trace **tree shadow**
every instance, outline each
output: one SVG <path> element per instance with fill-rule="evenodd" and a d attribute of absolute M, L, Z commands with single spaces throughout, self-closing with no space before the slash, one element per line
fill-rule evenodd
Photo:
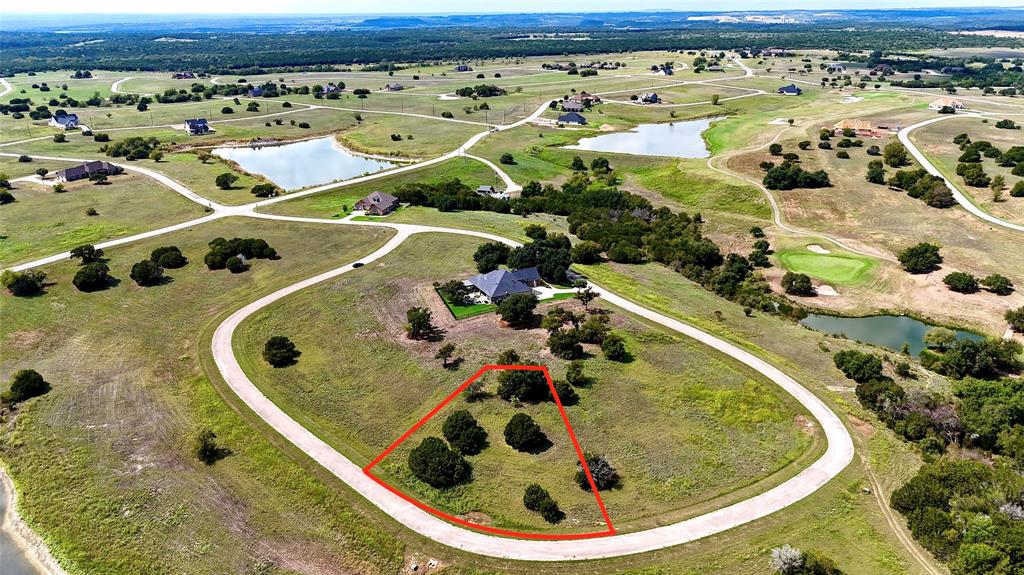
<path fill-rule="evenodd" d="M 449 361 L 445 367 L 445 369 L 452 371 L 458 370 L 459 368 L 465 360 L 465 358 L 461 356 Z"/>
<path fill-rule="evenodd" d="M 545 452 L 550 449 L 554 445 L 545 434 L 545 438 L 536 445 L 520 450 L 520 451 L 534 455 L 540 454 Z"/>

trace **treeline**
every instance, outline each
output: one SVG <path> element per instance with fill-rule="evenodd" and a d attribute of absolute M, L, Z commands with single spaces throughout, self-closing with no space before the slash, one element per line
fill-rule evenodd
<path fill-rule="evenodd" d="M 260 73 L 330 66 L 374 63 L 375 69 L 392 69 L 388 62 L 419 62 L 437 59 L 454 60 L 576 54 L 598 54 L 653 50 L 678 50 L 691 49 L 734 50 L 780 46 L 790 49 L 830 49 L 856 51 L 868 46 L 883 51 L 905 51 L 947 47 L 990 46 L 993 39 L 978 36 L 956 35 L 925 28 L 902 28 L 898 34 L 883 28 L 825 29 L 815 26 L 781 26 L 753 31 L 720 27 L 667 29 L 597 29 L 589 31 L 587 43 L 560 36 L 524 42 L 514 39 L 521 29 L 460 27 L 402 29 L 404 30 L 352 30 L 302 34 L 270 33 L 256 35 L 227 32 L 209 33 L 182 33 L 176 30 L 174 35 L 193 42 L 156 42 L 166 32 L 98 32 L 61 34 L 58 42 L 51 32 L 6 31 L 2 75 L 58 69 L 107 69 L 157 71 L 191 70 L 212 73 Z M 1003 37 L 999 45 L 1021 46 L 1021 40 Z M 578 32 L 578 29 L 545 28 L 546 33 Z"/>
<path fill-rule="evenodd" d="M 581 240 L 572 248 L 573 261 L 577 263 L 593 263 L 604 258 L 620 263 L 660 262 L 717 294 L 749 308 L 771 313 L 793 311 L 784 298 L 774 297 L 767 283 L 755 268 L 767 266 L 767 244 L 748 255 L 724 254 L 717 244 L 703 235 L 703 219 L 700 214 L 676 213 L 665 207 L 654 208 L 647 199 L 609 185 L 606 178 L 592 180 L 586 173 L 578 172 L 560 187 L 529 181 L 518 198 L 506 200 L 478 194 L 457 180 L 432 184 L 408 184 L 392 192 L 403 202 L 446 210 L 483 210 L 524 215 L 539 213 L 567 216 L 569 231 Z"/>

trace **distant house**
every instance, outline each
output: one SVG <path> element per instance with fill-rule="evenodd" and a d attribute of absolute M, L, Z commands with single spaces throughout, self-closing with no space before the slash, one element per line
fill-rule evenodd
<path fill-rule="evenodd" d="M 355 204 L 355 210 L 364 210 L 367 214 L 380 216 L 390 213 L 399 207 L 400 203 L 398 198 L 392 195 L 382 192 L 374 192 L 359 201 Z"/>
<path fill-rule="evenodd" d="M 720 65 L 715 64 L 717 65 L 713 65 L 706 67 L 707 71 L 714 72 L 723 72 L 724 68 Z"/>
<path fill-rule="evenodd" d="M 956 110 L 961 110 L 967 107 L 960 101 L 956 99 L 948 97 L 944 97 L 935 100 L 929 104 L 929 109 L 938 110 L 947 106 L 951 107 Z"/>
<path fill-rule="evenodd" d="M 638 101 L 643 104 L 654 104 L 660 102 L 659 96 L 655 93 L 643 93 L 638 97 Z"/>
<path fill-rule="evenodd" d="M 455 65 L 454 71 L 457 72 L 470 72 L 474 70 L 471 66 L 464 64 L 460 64 L 456 66 Z"/>
<path fill-rule="evenodd" d="M 764 57 L 781 57 L 785 56 L 785 50 L 780 48 L 767 48 L 762 51 L 761 54 Z"/>
<path fill-rule="evenodd" d="M 105 161 L 90 161 L 83 164 L 69 168 L 63 169 L 56 172 L 57 179 L 62 182 L 69 182 L 88 178 L 95 174 L 101 174 L 107 176 L 119 174 L 124 171 L 121 167 Z"/>
<path fill-rule="evenodd" d="M 660 66 L 655 65 L 651 67 L 652 69 L 652 74 L 657 75 L 665 76 L 669 76 L 674 74 L 674 70 L 669 66 L 664 65 Z"/>
<path fill-rule="evenodd" d="M 253 87 L 247 91 L 247 97 L 262 97 L 263 93 L 263 89 L 260 87 Z"/>
<path fill-rule="evenodd" d="M 583 125 L 587 123 L 586 118 L 580 114 L 575 112 L 571 112 L 558 116 L 558 122 L 565 124 L 572 124 Z"/>
<path fill-rule="evenodd" d="M 794 84 L 789 84 L 791 85 L 780 87 L 776 93 L 788 96 L 799 96 L 802 92 L 802 90 Z"/>
<path fill-rule="evenodd" d="M 534 286 L 542 285 L 542 281 L 537 268 L 533 267 L 512 271 L 500 269 L 484 274 L 480 274 L 467 279 L 464 283 L 478 289 L 491 303 L 497 303 L 510 295 L 521 293 L 532 293 Z"/>
<path fill-rule="evenodd" d="M 490 195 L 495 193 L 495 187 L 492 185 L 480 185 L 476 190 L 477 193 Z"/>
<path fill-rule="evenodd" d="M 79 117 L 75 113 L 69 114 L 68 113 L 52 116 L 49 120 L 48 125 L 57 128 L 67 130 L 77 129 L 79 126 Z"/>
<path fill-rule="evenodd" d="M 583 103 L 567 100 L 562 102 L 562 110 L 566 112 L 579 112 L 583 111 L 584 107 Z"/>
<path fill-rule="evenodd" d="M 404 85 L 397 83 L 389 83 L 384 86 L 384 90 L 391 91 L 400 91 L 404 89 Z"/>
<path fill-rule="evenodd" d="M 190 72 L 179 72 L 173 74 L 172 77 L 174 79 L 193 79 L 196 77 L 194 73 Z"/>
<path fill-rule="evenodd" d="M 598 104 L 602 102 L 601 98 L 599 96 L 590 94 L 585 91 L 578 92 L 580 93 L 573 94 L 568 97 L 569 101 L 581 103 L 585 106 L 589 106 L 594 104 Z"/>
<path fill-rule="evenodd" d="M 199 118 L 201 119 L 188 119 L 184 121 L 183 128 L 189 135 L 201 135 L 213 132 L 206 119 Z"/>
<path fill-rule="evenodd" d="M 339 93 L 343 91 L 343 88 L 340 87 L 333 83 L 330 83 L 323 87 L 325 93 Z"/>

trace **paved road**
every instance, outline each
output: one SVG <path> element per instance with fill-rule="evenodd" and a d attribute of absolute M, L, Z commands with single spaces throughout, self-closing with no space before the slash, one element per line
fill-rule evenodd
<path fill-rule="evenodd" d="M 606 301 L 703 343 L 757 370 L 799 401 L 820 424 L 828 443 L 827 451 L 810 466 L 775 488 L 730 506 L 673 524 L 638 532 L 592 539 L 555 541 L 517 540 L 498 537 L 450 524 L 424 511 L 392 493 L 370 478 L 355 464 L 293 419 L 259 391 L 240 367 L 232 347 L 233 333 L 245 319 L 271 304 L 299 291 L 337 277 L 354 269 L 351 263 L 299 282 L 263 297 L 233 313 L 214 331 L 212 351 L 218 369 L 230 388 L 264 421 L 309 456 L 403 525 L 440 543 L 478 554 L 515 560 L 555 561 L 606 558 L 657 550 L 706 537 L 772 514 L 808 496 L 832 479 L 851 463 L 854 453 L 852 439 L 840 419 L 820 399 L 782 371 L 754 355 L 718 337 L 639 305 L 598 286 L 593 286 Z M 252 215 L 265 219 L 338 225 L 359 225 L 391 228 L 397 233 L 382 247 L 358 261 L 365 264 L 382 258 L 398 247 L 411 235 L 421 233 L 452 233 L 478 237 L 515 246 L 517 242 L 492 234 L 467 230 L 381 222 L 355 222 L 350 219 L 332 220 L 262 214 Z"/>
<path fill-rule="evenodd" d="M 912 155 L 924 168 L 930 174 L 943 179 L 952 192 L 954 199 L 971 214 L 983 220 L 998 226 L 1015 231 L 1024 232 L 1024 225 L 1012 223 L 992 215 L 975 205 L 959 188 L 956 184 L 945 177 L 917 147 L 910 139 L 910 134 L 915 130 L 942 121 L 965 116 L 978 117 L 978 115 L 970 114 L 940 115 L 933 118 L 903 128 L 898 134 L 899 139 Z"/>

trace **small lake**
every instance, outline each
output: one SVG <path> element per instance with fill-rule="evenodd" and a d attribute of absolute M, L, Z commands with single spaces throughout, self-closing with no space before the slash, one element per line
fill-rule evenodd
<path fill-rule="evenodd" d="M 936 326 L 928 324 L 907 316 L 899 316 L 883 315 L 853 318 L 835 316 L 820 314 L 810 314 L 799 323 L 815 330 L 833 335 L 840 335 L 850 339 L 873 344 L 900 352 L 904 342 L 908 343 L 911 355 L 917 357 L 925 347 L 924 342 L 925 333 Z M 956 330 L 956 337 L 983 341 L 984 337 L 967 331 Z"/>
<path fill-rule="evenodd" d="M 41 571 L 34 566 L 27 558 L 25 549 L 16 544 L 12 536 L 6 529 L 6 525 L 0 528 L 0 572 L 4 575 L 40 575 Z M 0 518 L 4 517 L 8 503 L 6 490 L 0 486 Z"/>
<path fill-rule="evenodd" d="M 288 144 L 257 147 L 225 147 L 212 150 L 216 155 L 235 162 L 246 171 L 264 176 L 280 187 L 289 191 L 334 181 L 350 179 L 363 174 L 381 171 L 397 165 L 391 162 L 355 155 L 335 143 L 333 136 Z"/>
<path fill-rule="evenodd" d="M 702 135 L 714 122 L 723 118 L 706 118 L 697 120 L 654 124 L 642 124 L 629 131 L 612 133 L 581 139 L 578 144 L 564 147 L 569 149 L 651 156 L 662 156 L 682 158 L 708 158 L 710 154 Z"/>

